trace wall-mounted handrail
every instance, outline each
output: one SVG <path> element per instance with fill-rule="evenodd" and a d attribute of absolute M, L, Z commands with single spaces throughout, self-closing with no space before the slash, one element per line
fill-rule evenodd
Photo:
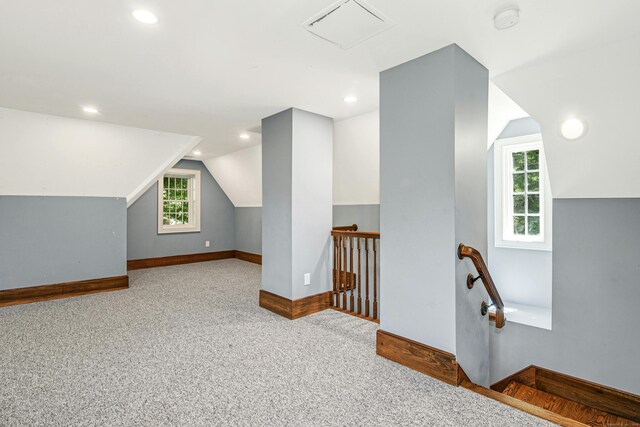
<path fill-rule="evenodd" d="M 331 229 L 334 231 L 356 231 L 359 229 L 358 228 L 357 224 L 351 224 L 353 225 L 341 226 L 335 226 Z"/>
<path fill-rule="evenodd" d="M 474 248 L 460 243 L 458 250 L 458 255 L 459 259 L 470 258 L 479 274 L 479 276 L 474 278 L 470 273 L 467 279 L 467 286 L 471 289 L 476 280 L 481 279 L 496 309 L 496 327 L 501 328 L 505 325 L 506 319 L 504 315 L 504 304 L 480 252 Z M 489 306 L 484 301 L 481 309 L 484 316 L 488 310 Z"/>

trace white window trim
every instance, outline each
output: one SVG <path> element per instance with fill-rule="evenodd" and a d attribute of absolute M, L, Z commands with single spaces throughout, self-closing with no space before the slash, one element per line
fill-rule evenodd
<path fill-rule="evenodd" d="M 495 247 L 552 251 L 552 197 L 541 134 L 534 134 L 518 137 L 496 140 L 494 146 L 494 187 L 495 243 Z M 511 161 L 511 153 L 515 151 L 535 149 L 540 149 L 540 188 L 543 194 L 540 200 L 541 234 L 540 239 L 522 238 L 517 238 L 507 228 L 511 226 L 509 221 L 511 216 L 511 192 L 512 178 L 509 168 L 505 168 L 507 161 Z"/>
<path fill-rule="evenodd" d="M 200 219 L 201 208 L 200 204 L 201 196 L 201 171 L 188 169 L 170 169 L 161 176 L 158 180 L 158 234 L 178 233 L 201 232 Z M 195 184 L 195 192 L 193 183 L 189 187 L 189 217 L 193 222 L 188 225 L 163 225 L 163 201 L 164 178 L 166 176 L 192 179 Z"/>

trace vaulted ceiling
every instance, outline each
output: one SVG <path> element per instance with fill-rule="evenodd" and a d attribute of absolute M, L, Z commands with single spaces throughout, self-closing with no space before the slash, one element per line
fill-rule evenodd
<path fill-rule="evenodd" d="M 203 137 L 200 149 L 203 158 L 213 157 L 260 143 L 260 133 L 250 132 L 250 140 L 239 140 L 239 133 L 256 129 L 263 117 L 293 106 L 341 119 L 377 109 L 379 71 L 455 42 L 489 68 L 492 77 L 505 76 L 504 83 L 527 85 L 530 75 L 525 73 L 516 84 L 508 76 L 529 65 L 611 43 L 637 34 L 640 3 L 636 0 L 606 2 L 599 0 L 516 0 L 458 0 L 436 1 L 414 0 L 368 0 L 396 23 L 395 27 L 345 51 L 307 32 L 300 24 L 331 4 L 334 0 L 271 0 L 221 1 L 128 0 L 95 2 L 83 0 L 25 0 L 3 3 L 0 14 L 0 106 L 71 117 L 87 118 L 80 106 L 93 103 L 102 111 L 94 120 Z M 521 22 L 511 30 L 497 31 L 491 18 L 498 10 L 515 3 L 521 10 Z M 131 10 L 139 6 L 156 12 L 160 22 L 148 27 L 133 20 Z M 358 97 L 358 103 L 346 104 L 342 99 L 350 93 Z"/>

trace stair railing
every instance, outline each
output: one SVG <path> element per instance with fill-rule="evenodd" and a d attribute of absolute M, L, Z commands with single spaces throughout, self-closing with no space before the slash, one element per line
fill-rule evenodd
<path fill-rule="evenodd" d="M 358 228 L 357 224 L 351 224 L 353 225 L 341 226 L 335 226 L 331 229 L 334 231 L 356 231 L 359 229 Z"/>
<path fill-rule="evenodd" d="M 333 242 L 333 285 L 331 303 L 331 307 L 369 320 L 378 321 L 379 317 L 379 287 L 378 254 L 380 233 L 374 232 L 358 232 L 356 223 L 351 226 L 333 227 L 331 234 Z"/>
<path fill-rule="evenodd" d="M 467 287 L 471 290 L 477 280 L 481 279 L 487 291 L 492 302 L 491 305 L 484 301 L 481 303 L 481 314 L 485 316 L 492 306 L 496 309 L 495 317 L 496 327 L 499 329 L 505 326 L 506 320 L 504 313 L 504 304 L 480 252 L 472 247 L 460 243 L 458 250 L 458 255 L 459 259 L 470 258 L 479 274 L 476 278 L 470 273 L 467 277 Z M 490 315 L 490 319 L 493 320 L 493 316 Z"/>

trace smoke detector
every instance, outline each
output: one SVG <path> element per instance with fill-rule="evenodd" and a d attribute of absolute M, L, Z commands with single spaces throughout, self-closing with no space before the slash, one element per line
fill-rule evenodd
<path fill-rule="evenodd" d="M 389 29 L 395 25 L 391 20 L 362 0 L 340 0 L 317 14 L 303 23 L 302 26 L 315 35 L 339 46 L 343 49 L 349 49 L 378 34 Z"/>
<path fill-rule="evenodd" d="M 497 13 L 494 17 L 494 24 L 496 29 L 502 30 L 510 28 L 516 25 L 519 21 L 520 11 L 516 8 L 510 8 Z"/>

